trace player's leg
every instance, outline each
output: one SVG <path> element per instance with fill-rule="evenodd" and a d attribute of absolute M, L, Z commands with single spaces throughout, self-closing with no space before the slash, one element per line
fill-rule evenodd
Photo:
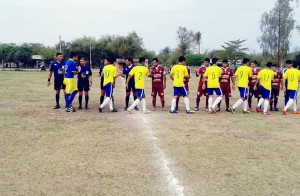
<path fill-rule="evenodd" d="M 156 109 L 156 99 L 158 92 L 158 88 L 153 86 L 152 89 L 152 95 L 151 93 L 152 97 L 152 107 L 153 105 L 152 111 L 155 111 Z"/>
<path fill-rule="evenodd" d="M 198 85 L 198 90 L 196 100 L 196 104 L 195 111 L 198 111 L 199 109 L 199 107 L 202 94 L 203 96 L 203 91 L 202 86 Z"/>
<path fill-rule="evenodd" d="M 205 107 L 206 111 L 210 111 L 209 110 L 208 104 L 209 96 L 206 88 L 203 93 L 205 94 L 206 98 L 206 103 Z"/>
<path fill-rule="evenodd" d="M 89 89 L 86 89 L 85 93 L 84 91 L 85 97 L 85 109 L 88 109 L 89 99 Z"/>
<path fill-rule="evenodd" d="M 217 98 L 214 102 L 211 107 L 211 111 L 215 111 L 215 108 L 222 100 L 223 95 L 222 92 L 221 88 L 216 88 L 218 89 L 213 89 L 213 91 L 215 91 L 218 97 Z"/>
<path fill-rule="evenodd" d="M 289 100 L 286 105 L 282 111 L 282 112 L 285 116 L 287 114 L 287 110 L 292 106 L 293 106 L 294 102 L 295 102 L 296 96 L 297 95 L 296 91 L 292 90 L 288 90 L 287 92 L 289 95 Z"/>
<path fill-rule="evenodd" d="M 105 90 L 106 98 L 103 102 L 99 107 L 98 110 L 99 108 L 99 112 L 102 112 L 102 109 L 108 104 L 110 104 L 110 108 L 111 106 L 112 105 L 110 103 L 113 91 L 113 87 L 112 83 L 109 83 L 104 86 Z"/>
<path fill-rule="evenodd" d="M 70 107 L 73 108 L 74 111 L 75 109 L 72 105 L 73 100 L 74 100 L 77 93 L 78 93 L 78 89 L 76 84 L 73 78 L 69 81 L 71 81 L 71 85 L 72 91 L 70 98 Z"/>
<path fill-rule="evenodd" d="M 280 90 L 281 89 L 274 89 L 274 111 L 279 111 L 277 107 L 278 103 L 279 96 Z"/>
<path fill-rule="evenodd" d="M 241 105 L 242 103 L 244 106 L 244 110 L 245 112 L 245 107 L 247 108 L 248 103 L 246 104 L 245 105 L 245 101 L 248 102 L 247 98 L 248 96 L 248 88 L 244 88 L 240 87 L 237 89 L 239 89 L 240 95 L 240 99 L 230 108 L 228 109 L 233 113 L 235 113 L 235 109 Z"/>
<path fill-rule="evenodd" d="M 77 109 L 82 109 L 82 103 L 83 89 L 84 87 L 81 81 L 78 81 L 77 84 L 79 94 L 78 98 L 79 108 Z"/>
<path fill-rule="evenodd" d="M 178 97 L 180 94 L 179 87 L 173 87 L 174 92 L 173 93 L 173 97 L 171 102 L 171 106 L 170 113 L 178 113 L 178 110 L 174 109 L 176 108 L 176 101 Z"/>
<path fill-rule="evenodd" d="M 253 87 L 249 87 L 249 92 L 248 101 L 249 111 L 253 112 L 252 111 L 252 99 L 254 95 L 255 91 L 254 91 Z"/>
<path fill-rule="evenodd" d="M 275 90 L 276 89 L 272 89 L 271 94 L 270 102 L 270 106 L 268 107 L 270 107 L 270 111 L 273 111 L 273 103 L 275 106 L 274 101 L 275 94 L 274 96 Z"/>
<path fill-rule="evenodd" d="M 256 109 L 257 112 L 263 112 L 263 110 L 261 108 L 262 104 L 265 102 L 265 98 L 263 97 L 269 97 L 267 96 L 268 92 L 263 86 L 259 86 L 260 92 L 264 95 L 259 99 Z"/>
<path fill-rule="evenodd" d="M 62 89 L 63 81 L 64 80 L 60 79 L 54 78 L 54 84 L 55 96 L 56 104 L 53 109 L 59 109 L 60 107 L 59 101 L 60 97 L 60 89 Z"/>
<path fill-rule="evenodd" d="M 142 101 L 143 97 L 143 89 L 136 89 L 137 97 L 136 101 L 135 99 L 134 102 L 132 104 L 127 110 L 129 113 L 132 113 L 132 110 L 136 107 L 137 107 L 138 104 Z"/>
<path fill-rule="evenodd" d="M 103 102 L 105 97 L 105 90 L 103 89 L 101 89 L 100 96 L 100 104 L 99 104 L 100 106 Z"/>
<path fill-rule="evenodd" d="M 132 87 L 132 92 L 134 99 L 134 101 L 138 98 L 137 91 L 135 87 L 135 85 L 133 82 Z M 134 109 L 137 111 L 139 111 L 138 107 L 136 106 Z"/>
<path fill-rule="evenodd" d="M 270 103 L 271 94 L 271 90 L 268 90 L 263 87 L 260 89 L 261 95 L 261 99 L 264 99 L 264 105 L 263 114 L 265 115 L 269 115 L 272 113 L 268 112 L 268 111 Z"/>
<path fill-rule="evenodd" d="M 164 91 L 164 89 L 162 85 L 159 89 L 158 87 L 158 95 L 159 95 L 162 107 L 163 112 L 164 111 L 167 111 L 167 108 L 165 106 Z"/>
<path fill-rule="evenodd" d="M 130 84 L 126 90 L 125 102 L 125 106 L 124 110 L 127 110 L 129 106 L 130 95 L 131 89 L 132 88 Z"/>
<path fill-rule="evenodd" d="M 180 96 L 182 95 L 179 95 L 176 99 L 176 103 L 175 110 L 178 110 L 179 106 Z"/>
<path fill-rule="evenodd" d="M 143 114 L 150 114 L 151 112 L 147 110 L 146 106 L 145 93 L 144 88 L 142 91 L 142 98 L 141 102 L 143 111 Z"/>
<path fill-rule="evenodd" d="M 182 87 L 178 90 L 180 90 L 180 94 L 183 96 L 185 105 L 186 107 L 186 113 L 188 114 L 192 114 L 195 112 L 190 110 L 190 105 L 188 95 L 188 88 L 186 87 Z"/>
<path fill-rule="evenodd" d="M 225 95 L 225 99 L 226 101 L 227 89 L 225 85 L 221 85 L 221 91 L 223 95 L 224 97 Z M 220 112 L 222 100 L 218 103 L 218 107 L 216 111 L 219 112 Z M 226 108 L 227 110 L 227 107 Z"/>

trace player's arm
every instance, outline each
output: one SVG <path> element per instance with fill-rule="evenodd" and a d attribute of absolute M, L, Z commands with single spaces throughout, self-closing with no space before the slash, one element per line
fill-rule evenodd
<path fill-rule="evenodd" d="M 206 87 L 205 82 L 206 82 L 208 78 L 208 74 L 207 69 L 206 71 L 203 75 L 203 78 L 202 83 L 203 81 L 202 89 L 205 89 Z"/>
<path fill-rule="evenodd" d="M 257 90 L 257 85 L 259 82 L 261 78 L 261 72 L 262 74 L 261 70 L 259 73 L 256 81 L 253 88 L 255 90 Z"/>
<path fill-rule="evenodd" d="M 199 69 L 195 71 L 196 77 L 199 77 L 200 75 L 200 69 Z"/>
<path fill-rule="evenodd" d="M 49 87 L 51 83 L 50 81 L 51 81 L 52 74 L 52 70 L 50 70 L 49 73 L 48 77 L 48 81 L 47 86 Z"/>
<path fill-rule="evenodd" d="M 174 75 L 173 77 L 174 71 L 172 67 L 170 74 L 169 72 L 169 78 L 170 76 L 171 80 L 174 80 Z"/>
<path fill-rule="evenodd" d="M 92 87 L 92 71 L 90 69 L 89 74 L 89 86 Z"/>
<path fill-rule="evenodd" d="M 128 89 L 128 84 L 130 80 L 132 77 L 132 76 L 129 72 L 128 77 L 126 83 L 125 88 Z"/>
<path fill-rule="evenodd" d="M 235 90 L 235 87 L 236 79 L 233 73 L 233 69 L 232 71 L 231 78 L 232 85 L 232 89 Z"/>
<path fill-rule="evenodd" d="M 165 90 L 166 88 L 166 74 L 164 74 L 163 79 L 163 86 Z"/>
<path fill-rule="evenodd" d="M 188 79 L 190 79 L 190 75 L 187 68 L 186 69 L 185 74 L 185 78 Z"/>

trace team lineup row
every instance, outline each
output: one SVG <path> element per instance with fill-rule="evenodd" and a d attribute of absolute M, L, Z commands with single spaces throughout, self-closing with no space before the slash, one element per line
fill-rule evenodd
<path fill-rule="evenodd" d="M 226 111 L 234 113 L 238 106 L 243 105 L 243 113 L 246 114 L 252 111 L 252 97 L 258 98 L 258 103 L 255 110 L 269 116 L 270 110 L 278 111 L 277 105 L 280 90 L 284 90 L 285 94 L 285 107 L 281 112 L 286 115 L 289 107 L 293 106 L 293 114 L 298 114 L 296 101 L 298 86 L 300 79 L 300 73 L 289 59 L 286 63 L 286 67 L 281 73 L 272 62 L 267 63 L 265 70 L 258 68 L 256 60 L 251 62 L 248 58 L 243 59 L 243 65 L 238 68 L 235 73 L 229 66 L 227 60 L 222 60 L 222 67 L 217 67 L 218 58 L 211 59 L 206 58 L 203 67 L 196 71 L 196 76 L 200 77 L 195 110 L 199 110 L 200 97 L 206 96 L 206 109 L 210 114 L 214 114 L 220 110 L 220 105 L 224 95 L 225 99 Z M 120 72 L 114 64 L 116 59 L 110 57 L 106 57 L 100 69 L 99 75 L 101 78 L 101 94 L 100 99 L 99 112 L 102 112 L 104 107 L 108 104 L 111 112 L 117 112 L 113 103 L 113 92 L 116 78 L 120 76 L 126 79 L 126 89 L 125 108 L 130 114 L 134 109 L 138 110 L 137 105 L 141 103 L 144 115 L 151 112 L 146 109 L 145 92 L 145 78 L 148 77 L 152 78 L 152 110 L 156 110 L 156 97 L 159 96 L 162 106 L 162 110 L 166 111 L 164 96 L 164 90 L 166 87 L 166 75 L 164 67 L 160 66 L 157 57 L 152 60 L 152 67 L 149 69 L 145 67 L 146 62 L 144 57 L 140 57 L 138 65 L 133 65 L 133 58 L 125 58 L 125 64 Z M 82 109 L 82 98 L 84 92 L 85 98 L 85 108 L 88 109 L 89 95 L 89 91 L 92 84 L 92 72 L 85 59 L 81 57 L 79 66 L 75 65 L 78 59 L 78 53 L 72 52 L 69 59 L 64 64 L 62 54 L 57 52 L 56 59 L 51 65 L 48 80 L 49 87 L 52 75 L 54 72 L 54 88 L 56 92 L 56 105 L 54 109 L 60 108 L 59 101 L 59 94 L 61 89 L 64 89 L 65 94 L 66 112 L 74 112 L 77 110 L 71 105 L 77 93 L 79 92 L 79 109 Z M 180 56 L 178 64 L 173 66 L 170 72 L 170 77 L 173 81 L 174 96 L 171 103 L 170 113 L 178 113 L 178 107 L 179 97 L 183 96 L 187 114 L 192 114 L 195 112 L 190 109 L 190 102 L 188 97 L 189 85 L 189 79 L 191 75 L 191 70 L 186 64 L 185 56 Z M 237 80 L 237 87 L 240 93 L 240 99 L 231 107 L 229 107 L 229 99 L 231 96 L 231 89 L 235 90 L 235 84 Z M 129 99 L 131 91 L 134 98 L 133 104 L 129 107 Z M 77 85 L 74 79 L 74 75 L 78 75 Z M 218 96 L 213 103 L 213 98 L 214 93 Z"/>

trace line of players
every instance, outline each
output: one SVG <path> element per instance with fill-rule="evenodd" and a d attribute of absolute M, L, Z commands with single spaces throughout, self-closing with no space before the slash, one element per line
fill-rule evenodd
<path fill-rule="evenodd" d="M 226 111 L 234 113 L 236 108 L 243 103 L 243 113 L 247 113 L 252 112 L 252 97 L 258 98 L 257 111 L 269 116 L 268 108 L 270 104 L 270 110 L 278 111 L 277 107 L 280 89 L 285 91 L 285 103 L 286 107 L 282 110 L 283 114 L 287 114 L 287 108 L 293 105 L 294 109 L 294 114 L 298 114 L 296 101 L 298 85 L 300 78 L 300 72 L 293 67 L 292 61 L 286 61 L 287 68 L 283 70 L 284 76 L 277 68 L 277 66 L 269 62 L 266 69 L 258 69 L 256 60 L 251 62 L 251 68 L 249 67 L 250 61 L 246 57 L 243 61 L 243 66 L 239 67 L 235 73 L 232 69 L 228 67 L 228 61 L 223 59 L 221 68 L 217 66 L 218 58 L 212 59 L 212 65 L 210 65 L 210 59 L 206 58 L 203 67 L 196 71 L 196 76 L 200 78 L 197 95 L 195 111 L 199 110 L 200 100 L 202 96 L 206 96 L 206 109 L 211 115 L 220 110 L 220 105 L 223 97 L 225 95 Z M 164 67 L 160 66 L 157 57 L 152 60 L 152 66 L 149 71 L 145 66 L 145 58 L 140 58 L 137 66 L 133 65 L 133 58 L 125 58 L 126 65 L 120 73 L 114 64 L 116 60 L 108 57 L 104 61 L 104 65 L 100 67 L 99 75 L 101 78 L 100 82 L 101 90 L 99 112 L 102 112 L 105 105 L 109 104 L 110 112 L 117 112 L 113 105 L 113 91 L 116 78 L 120 76 L 126 79 L 126 88 L 125 109 L 131 114 L 133 109 L 138 110 L 137 104 L 142 103 L 143 113 L 151 113 L 146 109 L 145 94 L 145 77 L 152 77 L 152 111 L 156 110 L 156 97 L 159 96 L 161 101 L 163 111 L 166 111 L 164 96 L 164 90 L 166 87 L 166 76 Z M 50 84 L 52 73 L 54 73 L 54 88 L 56 92 L 56 105 L 54 109 L 60 108 L 59 101 L 59 97 L 60 89 L 64 89 L 66 104 L 66 112 L 73 112 L 77 110 L 71 105 L 78 91 L 79 93 L 79 109 L 82 109 L 82 97 L 84 91 L 85 97 L 85 108 L 88 109 L 89 95 L 88 93 L 92 84 L 92 73 L 91 69 L 86 63 L 84 58 L 80 58 L 80 65 L 76 68 L 76 62 L 78 59 L 78 53 L 71 53 L 70 59 L 63 63 L 63 57 L 61 53 L 57 53 L 56 57 L 56 61 L 51 64 L 48 80 L 48 87 Z M 184 102 L 186 106 L 186 113 L 193 115 L 194 111 L 190 110 L 188 94 L 189 88 L 189 79 L 191 75 L 191 70 L 186 64 L 185 58 L 183 56 L 179 58 L 179 63 L 173 67 L 170 73 L 170 77 L 173 81 L 174 95 L 171 105 L 170 113 L 178 113 L 178 104 L 180 95 L 184 98 Z M 229 99 L 231 96 L 231 87 L 234 91 L 236 79 L 238 82 L 238 88 L 240 92 L 240 99 L 231 107 L 229 107 Z M 129 99 L 131 91 L 134 98 L 133 104 L 129 107 Z M 213 104 L 213 97 L 214 91 L 218 96 Z M 74 78 L 78 73 L 78 81 L 76 86 Z M 260 109 L 264 102 L 264 110 Z"/>

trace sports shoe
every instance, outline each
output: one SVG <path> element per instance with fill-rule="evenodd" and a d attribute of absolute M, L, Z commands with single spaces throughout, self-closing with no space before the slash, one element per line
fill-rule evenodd
<path fill-rule="evenodd" d="M 115 108 L 109 111 L 113 113 L 118 112 Z"/>
<path fill-rule="evenodd" d="M 169 110 L 165 107 L 161 109 L 163 110 L 161 111 L 167 111 Z"/>
<path fill-rule="evenodd" d="M 253 109 L 252 108 L 248 108 L 249 113 L 250 112 L 253 112 Z"/>
<path fill-rule="evenodd" d="M 178 113 L 178 110 L 174 109 L 176 110 L 170 110 L 170 113 L 174 113 L 172 114 Z"/>
<path fill-rule="evenodd" d="M 151 111 L 156 111 L 156 108 L 154 107 L 152 107 Z"/>
<path fill-rule="evenodd" d="M 81 104 L 78 109 L 81 110 L 82 108 Z"/>
<path fill-rule="evenodd" d="M 260 107 L 256 107 L 256 111 L 259 113 L 262 113 L 263 111 Z"/>
<path fill-rule="evenodd" d="M 209 112 L 209 110 L 207 106 L 205 109 L 206 112 Z"/>
<path fill-rule="evenodd" d="M 293 114 L 298 115 L 300 114 L 300 112 L 296 112 L 298 111 L 294 112 L 293 113 Z"/>
<path fill-rule="evenodd" d="M 76 109 L 75 111 L 70 107 L 66 109 L 66 112 L 76 112 Z"/>
<path fill-rule="evenodd" d="M 288 112 L 287 111 L 283 109 L 281 112 L 284 114 L 282 115 L 288 115 Z"/>
<path fill-rule="evenodd" d="M 280 110 L 278 108 L 274 108 L 274 110 L 272 111 L 278 112 Z"/>
<path fill-rule="evenodd" d="M 273 111 L 273 108 L 271 106 L 270 111 Z"/>
<path fill-rule="evenodd" d="M 103 111 L 102 112 L 103 108 L 102 110 L 101 106 L 99 106 L 98 109 L 101 114 Z"/>
<path fill-rule="evenodd" d="M 207 114 L 216 114 L 216 112 L 211 111 Z"/>
<path fill-rule="evenodd" d="M 212 106 L 210 109 L 210 112 L 216 113 L 216 111 Z"/>
<path fill-rule="evenodd" d="M 250 114 L 252 112 L 248 111 L 243 111 L 243 114 Z"/>
<path fill-rule="evenodd" d="M 195 111 L 199 111 L 199 107 L 195 107 L 194 110 Z"/>
<path fill-rule="evenodd" d="M 151 111 L 145 110 L 144 109 L 143 114 L 151 114 Z"/>
<path fill-rule="evenodd" d="M 228 107 L 225 111 L 227 112 L 231 112 Z"/>
<path fill-rule="evenodd" d="M 134 110 L 139 111 L 139 107 L 138 109 L 137 105 L 134 109 Z"/>
<path fill-rule="evenodd" d="M 85 108 L 87 110 L 90 108 L 86 105 Z"/>
<path fill-rule="evenodd" d="M 186 110 L 186 113 L 189 114 L 194 114 L 195 112 L 196 111 Z"/>
<path fill-rule="evenodd" d="M 230 108 L 227 109 L 233 114 L 235 114 L 235 109 L 234 109 L 230 107 Z"/>
<path fill-rule="evenodd" d="M 125 111 L 129 108 L 127 107 L 125 107 L 124 110 Z"/>
<path fill-rule="evenodd" d="M 263 112 L 263 115 L 271 115 L 271 112 Z"/>
<path fill-rule="evenodd" d="M 60 105 L 56 105 L 53 109 L 59 109 L 60 107 Z"/>
<path fill-rule="evenodd" d="M 220 112 L 220 108 L 219 107 L 216 111 L 216 112 Z"/>
<path fill-rule="evenodd" d="M 132 110 L 128 108 L 127 110 L 129 114 L 133 114 L 133 110 Z"/>

